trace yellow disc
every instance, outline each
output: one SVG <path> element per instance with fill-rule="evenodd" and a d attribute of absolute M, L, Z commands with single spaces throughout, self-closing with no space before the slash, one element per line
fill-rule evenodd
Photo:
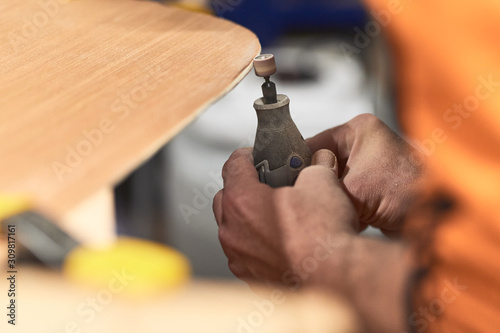
<path fill-rule="evenodd" d="M 14 195 L 0 194 L 0 221 L 15 215 L 22 213 L 22 212 L 30 209 L 32 203 L 26 196 L 18 195 Z"/>
<path fill-rule="evenodd" d="M 212 10 L 209 8 L 205 6 L 200 5 L 196 3 L 192 3 L 186 2 L 185 3 L 181 2 L 182 3 L 174 3 L 173 6 L 187 10 L 195 12 L 198 12 L 208 14 L 214 14 Z"/>
<path fill-rule="evenodd" d="M 157 243 L 131 238 L 120 238 L 113 246 L 103 249 L 93 249 L 81 247 L 75 249 L 67 256 L 63 270 L 66 276 L 71 280 L 91 287 L 107 289 L 111 292 L 135 296 L 148 296 L 168 290 L 173 290 L 180 287 L 189 280 L 191 269 L 188 259 L 176 250 Z"/>

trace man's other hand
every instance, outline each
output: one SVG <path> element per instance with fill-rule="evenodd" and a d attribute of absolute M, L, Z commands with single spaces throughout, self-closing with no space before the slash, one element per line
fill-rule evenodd
<path fill-rule="evenodd" d="M 420 166 L 420 158 L 415 150 L 381 121 L 376 117 L 370 114 L 363 114 L 340 126 L 325 131 L 306 141 L 313 152 L 322 149 L 329 149 L 338 157 L 340 182 L 352 200 L 362 224 L 368 224 L 381 229 L 387 235 L 397 234 L 403 227 L 404 218 L 416 195 L 417 183 L 421 173 Z"/>

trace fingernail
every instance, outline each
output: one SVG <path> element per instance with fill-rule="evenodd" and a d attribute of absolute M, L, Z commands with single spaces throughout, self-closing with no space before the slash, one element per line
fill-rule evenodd
<path fill-rule="evenodd" d="M 337 161 L 336 157 L 334 153 L 327 149 L 321 149 L 316 152 L 313 156 L 311 164 L 314 165 L 319 165 L 332 169 L 337 175 L 337 165 L 336 161 Z"/>

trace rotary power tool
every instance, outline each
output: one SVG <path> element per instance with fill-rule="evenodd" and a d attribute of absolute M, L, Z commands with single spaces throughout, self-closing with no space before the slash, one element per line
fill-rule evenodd
<path fill-rule="evenodd" d="M 311 152 L 301 134 L 290 116 L 289 106 L 290 100 L 286 95 L 276 93 L 276 85 L 269 79 L 276 71 L 276 64 L 274 56 L 270 54 L 264 54 L 256 57 L 253 64 L 256 75 L 265 79 L 262 89 L 263 97 L 256 100 L 254 104 L 258 119 L 258 123 L 253 152 L 255 166 L 258 172 L 260 181 L 273 187 L 292 186 L 301 170 L 310 165 L 311 161 Z"/>

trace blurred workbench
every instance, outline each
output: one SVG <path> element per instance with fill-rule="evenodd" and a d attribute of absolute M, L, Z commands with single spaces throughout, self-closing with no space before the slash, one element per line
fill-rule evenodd
<path fill-rule="evenodd" d="M 117 332 L 124 333 L 146 332 L 150 333 L 163 332 L 188 333 L 193 332 L 216 333 L 288 333 L 292 332 L 311 333 L 359 333 L 357 321 L 343 301 L 323 293 L 310 291 L 298 294 L 276 289 L 259 288 L 254 292 L 237 283 L 224 283 L 212 281 L 197 281 L 178 289 L 159 293 L 151 297 L 132 297 L 126 293 L 134 282 L 133 276 L 117 274 L 117 279 L 110 280 L 108 287 L 97 289 L 86 289 L 78 288 L 64 280 L 56 273 L 23 266 L 21 293 L 19 300 L 19 315 L 16 326 L 6 325 L 7 316 L 0 323 L 0 328 L 7 326 L 7 332 L 68 333 L 84 332 L 101 333 Z M 3 278 L 0 285 L 3 291 L 7 285 Z"/>

